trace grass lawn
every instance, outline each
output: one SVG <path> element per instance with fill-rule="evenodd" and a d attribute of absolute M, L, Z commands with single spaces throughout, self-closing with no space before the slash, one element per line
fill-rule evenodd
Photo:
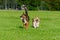
<path fill-rule="evenodd" d="M 15 10 L 11 10 L 1 11 L 0 9 L 0 40 L 60 40 L 60 12 L 58 11 L 30 11 L 28 12 L 30 17 L 29 28 L 30 29 L 26 30 L 23 28 L 23 26 L 22 22 L 19 16 L 24 12 L 22 11 Z M 35 29 L 32 27 L 32 18 L 36 16 L 38 16 L 40 19 L 41 20 L 39 28 Z"/>

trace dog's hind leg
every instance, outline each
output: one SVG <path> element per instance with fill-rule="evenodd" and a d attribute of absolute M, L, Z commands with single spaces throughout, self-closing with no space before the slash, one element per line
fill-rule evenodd
<path fill-rule="evenodd" d="M 28 21 L 25 25 L 26 30 L 28 30 L 28 24 L 29 26 Z"/>

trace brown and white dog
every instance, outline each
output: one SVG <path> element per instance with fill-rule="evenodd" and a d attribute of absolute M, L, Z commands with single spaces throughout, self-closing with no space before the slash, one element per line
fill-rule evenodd
<path fill-rule="evenodd" d="M 36 18 L 33 18 L 32 21 L 32 26 L 35 28 L 39 27 L 40 20 L 37 16 Z"/>
<path fill-rule="evenodd" d="M 25 26 L 26 29 L 28 29 L 29 22 L 29 18 L 26 7 L 25 9 L 25 13 L 23 13 L 20 17 L 22 21 L 24 26 Z"/>

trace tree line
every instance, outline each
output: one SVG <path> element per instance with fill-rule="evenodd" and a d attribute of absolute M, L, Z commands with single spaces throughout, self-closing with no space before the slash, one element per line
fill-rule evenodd
<path fill-rule="evenodd" d="M 23 5 L 23 4 L 27 6 L 29 10 L 55 10 L 59 11 L 60 9 L 60 0 L 0 0 L 0 9 L 17 9 L 21 10 L 21 5 Z"/>

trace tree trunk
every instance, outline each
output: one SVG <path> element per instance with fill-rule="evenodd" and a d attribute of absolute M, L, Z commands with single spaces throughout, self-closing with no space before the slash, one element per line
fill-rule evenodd
<path fill-rule="evenodd" d="M 5 0 L 5 8 L 7 11 L 7 0 Z"/>

